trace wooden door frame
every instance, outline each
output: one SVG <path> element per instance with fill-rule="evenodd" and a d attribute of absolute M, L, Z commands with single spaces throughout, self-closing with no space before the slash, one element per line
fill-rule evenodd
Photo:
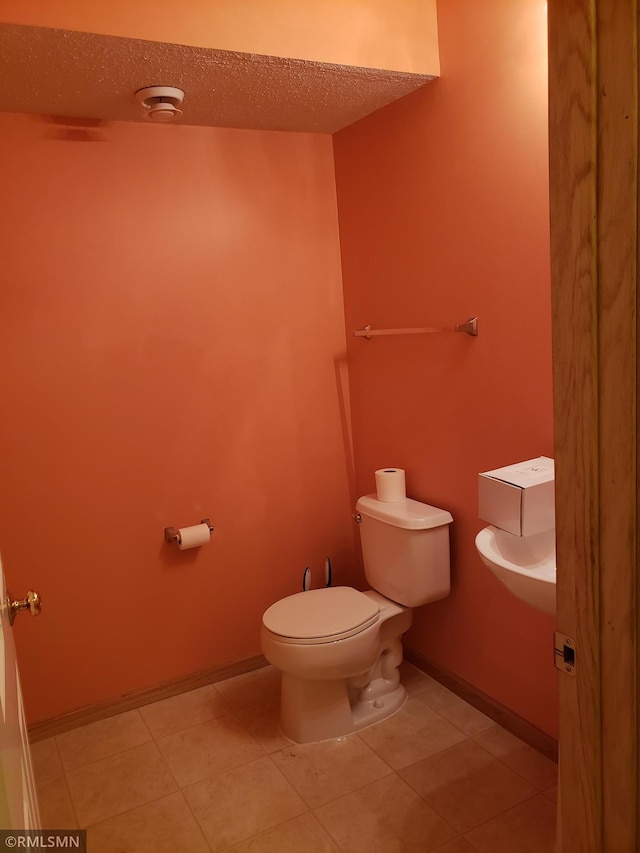
<path fill-rule="evenodd" d="M 560 675 L 560 746 L 558 852 L 571 853 L 634 853 L 640 846 L 638 819 L 638 643 L 638 508 L 637 395 L 638 143 L 637 9 L 635 0 L 549 0 L 550 182 L 558 584 L 558 628 L 575 639 L 577 648 L 575 677 Z"/>

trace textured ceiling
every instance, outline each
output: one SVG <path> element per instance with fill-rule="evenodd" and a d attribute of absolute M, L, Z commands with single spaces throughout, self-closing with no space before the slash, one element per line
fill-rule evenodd
<path fill-rule="evenodd" d="M 426 84 L 430 76 L 360 68 L 69 31 L 16 25 L 0 25 L 0 111 L 44 114 L 60 117 L 134 121 L 143 121 L 142 109 L 134 100 L 135 91 L 148 85 L 168 85 L 181 87 L 186 94 L 179 123 L 223 127 L 332 133 Z"/>

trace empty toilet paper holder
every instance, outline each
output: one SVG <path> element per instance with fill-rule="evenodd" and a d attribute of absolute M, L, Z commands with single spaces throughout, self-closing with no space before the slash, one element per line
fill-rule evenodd
<path fill-rule="evenodd" d="M 164 527 L 164 538 L 165 542 L 170 543 L 174 542 L 179 544 L 180 540 L 178 531 L 174 527 Z M 214 527 L 213 527 L 209 518 L 201 519 L 200 524 L 206 524 L 208 527 L 211 534 L 214 532 Z"/>

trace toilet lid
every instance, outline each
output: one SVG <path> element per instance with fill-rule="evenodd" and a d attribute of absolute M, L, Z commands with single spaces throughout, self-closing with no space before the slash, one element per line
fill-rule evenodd
<path fill-rule="evenodd" d="M 344 636 L 358 633 L 376 622 L 379 612 L 379 604 L 351 587 L 331 587 L 294 594 L 275 603 L 264 613 L 263 624 L 272 633 L 288 639 L 301 641 L 338 639 Z"/>

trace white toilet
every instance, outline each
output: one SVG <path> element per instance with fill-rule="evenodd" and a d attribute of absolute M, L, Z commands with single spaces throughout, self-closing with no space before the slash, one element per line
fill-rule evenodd
<path fill-rule="evenodd" d="M 269 662 L 282 673 L 280 724 L 283 733 L 292 740 L 303 744 L 342 736 L 378 722 L 398 710 L 405 702 L 405 690 L 399 683 L 398 667 L 402 660 L 401 636 L 410 628 L 413 608 L 446 597 L 450 591 L 449 512 L 409 499 L 383 503 L 373 495 L 361 497 L 356 504 L 360 529 L 365 575 L 373 589 L 363 593 L 349 587 L 331 587 L 294 594 L 275 603 L 264 613 L 261 636 L 262 651 Z"/>

